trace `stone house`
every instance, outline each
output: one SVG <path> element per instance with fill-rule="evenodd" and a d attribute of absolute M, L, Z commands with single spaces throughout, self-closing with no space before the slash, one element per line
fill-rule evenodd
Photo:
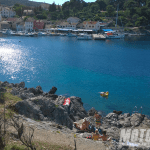
<path fill-rule="evenodd" d="M 44 29 L 44 26 L 45 24 L 43 20 L 34 20 L 33 25 L 33 29 L 35 30 Z"/>
<path fill-rule="evenodd" d="M 46 3 L 43 3 L 40 5 L 42 9 L 47 10 L 49 10 L 49 7 L 50 5 Z"/>
<path fill-rule="evenodd" d="M 100 30 L 101 26 L 104 26 L 100 24 L 102 23 L 98 21 L 84 21 L 82 24 L 82 28 L 84 29 L 96 31 Z"/>
<path fill-rule="evenodd" d="M 75 17 L 69 17 L 67 20 L 67 22 L 72 23 L 79 23 L 81 20 L 79 18 Z"/>
<path fill-rule="evenodd" d="M 72 29 L 76 29 L 76 27 L 78 23 L 72 23 L 66 22 L 62 22 L 56 26 L 59 28 Z"/>
<path fill-rule="evenodd" d="M 25 30 L 28 31 L 32 31 L 34 26 L 34 18 L 27 18 L 25 22 Z"/>
<path fill-rule="evenodd" d="M 14 17 L 16 14 L 16 12 L 12 10 L 14 9 L 12 8 L 0 6 L 0 12 L 2 16 L 2 17 L 6 18 L 10 17 Z"/>
<path fill-rule="evenodd" d="M 0 21 L 0 26 L 1 30 L 6 29 L 11 29 L 12 25 L 11 26 L 11 22 L 7 21 L 2 21 L 1 23 Z"/>
<path fill-rule="evenodd" d="M 24 31 L 25 29 L 25 23 L 23 22 L 17 22 L 16 25 L 16 30 L 19 31 Z"/>
<path fill-rule="evenodd" d="M 24 16 L 34 16 L 34 11 L 32 10 L 24 10 L 23 13 Z"/>

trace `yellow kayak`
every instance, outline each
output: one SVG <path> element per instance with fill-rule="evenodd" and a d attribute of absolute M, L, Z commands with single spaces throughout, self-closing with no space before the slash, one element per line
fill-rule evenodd
<path fill-rule="evenodd" d="M 107 92 L 100 92 L 100 95 L 103 97 L 107 97 L 109 94 L 108 90 Z"/>

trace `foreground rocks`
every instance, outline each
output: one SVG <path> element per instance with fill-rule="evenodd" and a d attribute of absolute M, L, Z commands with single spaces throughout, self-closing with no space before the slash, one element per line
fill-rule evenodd
<path fill-rule="evenodd" d="M 15 108 L 18 112 L 20 114 L 33 119 L 43 121 L 54 121 L 59 124 L 65 126 L 66 126 L 71 129 L 73 128 L 73 122 L 77 121 L 84 118 L 85 117 L 87 117 L 87 113 L 84 108 L 82 103 L 81 98 L 72 96 L 73 97 L 70 97 L 71 102 L 69 106 L 64 106 L 63 104 L 66 97 L 64 96 L 59 96 L 55 94 L 55 93 L 57 89 L 56 87 L 52 87 L 52 88 L 48 93 L 44 93 L 41 86 L 37 86 L 36 88 L 25 88 L 25 84 L 26 83 L 22 82 L 18 84 L 8 83 L 6 80 L 5 82 L 1 82 L 1 83 L 0 87 L 1 91 L 6 91 L 4 87 L 7 87 L 12 88 L 11 93 L 12 94 L 21 98 L 23 100 L 21 101 L 20 101 L 15 104 Z"/>

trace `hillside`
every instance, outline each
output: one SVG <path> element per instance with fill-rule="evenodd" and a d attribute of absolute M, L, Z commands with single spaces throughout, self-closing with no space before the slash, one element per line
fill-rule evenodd
<path fill-rule="evenodd" d="M 12 6 L 17 3 L 28 6 L 35 6 L 33 7 L 38 6 L 43 3 L 37 2 L 26 0 L 0 0 L 0 3 L 1 5 Z"/>

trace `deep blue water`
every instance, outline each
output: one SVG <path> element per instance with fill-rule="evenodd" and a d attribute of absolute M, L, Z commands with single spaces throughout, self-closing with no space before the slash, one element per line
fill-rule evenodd
<path fill-rule="evenodd" d="M 35 87 L 41 84 L 43 91 L 48 92 L 52 86 L 56 86 L 58 89 L 56 94 L 60 95 L 75 96 L 81 97 L 86 109 L 94 107 L 98 110 L 104 111 L 107 113 L 116 110 L 123 110 L 123 112 L 132 112 L 134 106 L 143 107 L 143 113 L 150 115 L 149 107 L 150 109 L 150 37 L 146 37 L 125 39 L 120 39 L 101 41 L 93 41 L 95 40 L 86 41 L 76 40 L 76 38 L 60 37 L 0 37 L 0 81 L 8 81 L 11 83 L 18 83 L 25 80 L 26 87 Z M 110 95 L 107 99 L 100 97 L 99 92 L 101 91 L 109 91 Z"/>

